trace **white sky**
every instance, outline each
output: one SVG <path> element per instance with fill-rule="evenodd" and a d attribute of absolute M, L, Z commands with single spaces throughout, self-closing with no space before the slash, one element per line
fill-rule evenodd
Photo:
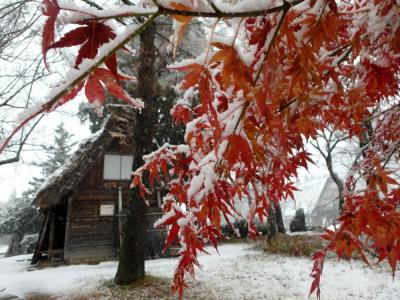
<path fill-rule="evenodd" d="M 20 162 L 6 165 L 0 166 L 0 202 L 4 202 L 7 201 L 14 190 L 20 195 L 25 190 L 29 187 L 28 183 L 33 176 L 40 176 L 40 169 L 31 165 L 30 162 L 38 161 L 44 158 L 44 153 L 41 151 L 26 151 L 22 153 L 22 158 Z M 73 135 L 73 139 L 77 141 L 81 140 L 89 136 L 90 132 L 87 125 L 82 125 L 76 115 L 75 117 L 80 99 L 75 99 L 74 101 L 64 106 L 62 110 L 57 111 L 50 114 L 45 117 L 35 131 L 38 136 L 37 142 L 44 143 L 51 143 L 54 138 L 54 128 L 62 121 L 63 121 L 67 130 Z"/>
<path fill-rule="evenodd" d="M 83 97 L 75 97 L 77 98 L 56 111 L 45 116 L 35 130 L 31 137 L 29 142 L 38 145 L 44 144 L 49 145 L 54 141 L 54 130 L 59 123 L 63 121 L 67 130 L 74 135 L 74 140 L 80 140 L 88 136 L 90 133 L 88 126 L 81 125 L 79 120 L 76 116 L 78 109 L 78 105 Z M 21 162 L 0 166 L 0 202 L 6 202 L 14 190 L 20 195 L 25 190 L 29 187 L 28 183 L 33 176 L 40 176 L 40 169 L 29 164 L 35 161 L 41 160 L 45 158 L 43 151 L 38 150 L 34 151 L 24 151 L 21 156 Z M 41 56 L 41 36 L 38 34 L 29 39 L 16 40 L 10 49 L 7 49 L 7 53 L 20 52 L 19 59 L 9 61 L 5 60 L 0 60 L 0 75 L 6 77 L 24 68 L 25 64 Z M 64 77 L 66 73 L 66 66 L 57 62 L 62 58 L 69 57 L 67 52 L 59 57 L 56 51 L 51 51 L 48 56 L 53 75 L 40 80 L 34 83 L 30 95 L 30 106 L 42 102 L 49 92 L 52 86 L 56 86 Z M 17 115 L 20 111 L 9 109 L 0 116 L 10 120 L 17 119 Z M 16 98 L 21 107 L 25 103 L 29 89 L 28 85 Z M 32 12 L 34 12 L 41 1 L 32 2 Z M 40 30 L 41 22 L 45 22 L 43 17 L 36 23 L 38 31 Z M 0 0 L 0 6 L 9 1 Z M 1 80 L 0 86 L 9 82 Z M 40 62 L 39 68 L 44 68 L 43 62 Z M 28 19 L 31 17 L 28 13 L 25 17 Z"/>

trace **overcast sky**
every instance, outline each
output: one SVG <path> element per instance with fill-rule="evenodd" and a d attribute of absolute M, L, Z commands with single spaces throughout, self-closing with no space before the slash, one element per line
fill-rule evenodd
<path fill-rule="evenodd" d="M 39 18 L 31 28 L 32 32 L 28 30 L 19 36 L 2 51 L 2 56 L 17 57 L 13 59 L 4 59 L 0 60 L 0 87 L 6 87 L 11 83 L 8 78 L 18 74 L 31 64 L 34 66 L 38 65 L 39 71 L 45 68 L 44 64 L 41 60 L 41 37 L 35 30 L 40 33 L 44 18 Z M 40 176 L 40 169 L 29 164 L 35 161 L 41 160 L 45 158 L 43 151 L 38 150 L 40 147 L 28 145 L 25 149 L 33 148 L 37 151 L 23 151 L 20 162 L 6 165 L 0 166 L 0 202 L 7 201 L 14 190 L 20 195 L 25 190 L 29 187 L 28 183 L 33 176 Z M 30 144 L 41 145 L 48 145 L 52 143 L 54 139 L 54 130 L 61 121 L 64 121 L 65 127 L 70 133 L 74 135 L 74 140 L 80 140 L 86 137 L 90 134 L 88 127 L 80 124 L 79 119 L 75 116 L 78 108 L 79 103 L 83 97 L 76 97 L 78 98 L 65 105 L 60 109 L 44 117 L 37 127 L 28 141 Z M 60 56 L 57 51 L 50 51 L 49 56 L 50 68 L 54 75 L 44 77 L 38 81 L 35 81 L 31 89 L 30 85 L 20 89 L 18 94 L 14 99 L 12 104 L 16 106 L 24 106 L 28 98 L 30 99 L 30 106 L 40 103 L 46 98 L 51 88 L 61 82 L 66 73 L 65 61 L 62 63 L 57 63 L 67 57 L 67 52 Z M 23 15 L 20 24 L 24 20 L 36 19 L 31 16 L 37 16 L 41 1 L 40 0 L 29 3 L 31 10 Z M 18 119 L 18 115 L 22 110 L 8 108 L 8 110 L 2 110 L 1 118 L 10 122 Z M 10 0 L 0 0 L 0 7 L 7 3 L 11 3 Z M 11 94 L 22 85 L 16 85 Z M 31 73 L 22 73 L 22 75 L 31 76 Z M 15 124 L 20 123 L 16 120 Z"/>
<path fill-rule="evenodd" d="M 23 151 L 21 162 L 0 166 L 0 202 L 4 202 L 7 201 L 14 190 L 20 195 L 25 190 L 30 187 L 28 183 L 33 176 L 40 176 L 40 169 L 29 164 L 35 161 L 41 160 L 45 158 L 44 151 Z M 89 136 L 90 132 L 87 125 L 82 125 L 76 115 L 79 100 L 75 100 L 75 102 L 72 102 L 63 107 L 63 109 L 50 114 L 45 117 L 35 131 L 36 131 L 35 143 L 48 144 L 52 142 L 54 138 L 54 128 L 62 121 L 63 121 L 67 130 L 72 134 L 75 141 L 79 141 Z"/>

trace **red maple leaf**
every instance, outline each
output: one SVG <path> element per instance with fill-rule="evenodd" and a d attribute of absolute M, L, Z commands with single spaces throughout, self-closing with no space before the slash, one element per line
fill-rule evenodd
<path fill-rule="evenodd" d="M 74 29 L 65 34 L 60 40 L 50 45 L 43 49 L 45 55 L 48 50 L 58 48 L 63 48 L 81 45 L 75 63 L 75 67 L 79 66 L 83 59 L 91 59 L 95 58 L 101 45 L 108 43 L 116 37 L 116 35 L 112 28 L 108 26 L 103 23 L 94 21 L 84 21 L 79 23 L 83 25 L 83 26 Z M 115 58 L 110 58 L 108 62 L 112 70 L 115 74 L 114 64 Z"/>
<path fill-rule="evenodd" d="M 46 61 L 46 57 L 47 49 L 48 49 L 50 45 L 54 43 L 54 34 L 55 24 L 60 8 L 56 0 L 44 0 L 43 3 L 42 7 L 42 11 L 43 15 L 48 16 L 48 17 L 45 23 L 42 36 L 42 52 L 44 61 L 47 67 Z"/>

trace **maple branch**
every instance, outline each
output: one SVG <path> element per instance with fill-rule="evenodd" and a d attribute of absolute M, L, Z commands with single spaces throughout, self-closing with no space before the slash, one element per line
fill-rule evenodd
<path fill-rule="evenodd" d="M 279 109 L 276 110 L 277 113 L 281 112 L 292 105 L 294 103 L 297 101 L 297 98 L 293 98 L 293 99 L 284 105 L 281 105 Z"/>
<path fill-rule="evenodd" d="M 256 86 L 257 83 L 260 78 L 266 64 L 270 52 L 282 25 L 287 14 L 289 10 L 292 6 L 289 4 L 283 8 L 282 15 L 280 18 L 273 35 L 267 47 L 264 52 L 264 56 L 263 61 L 256 75 L 253 85 Z M 246 113 L 247 109 L 250 104 L 250 101 L 246 101 L 244 105 L 240 116 L 236 124 L 235 125 L 233 133 L 235 134 L 238 127 L 241 121 L 244 117 Z M 292 103 L 296 101 L 296 99 L 295 99 L 286 104 L 284 108 L 279 109 L 277 112 L 279 112 L 290 106 Z M 283 6 L 289 3 L 290 2 L 284 2 Z"/>
<path fill-rule="evenodd" d="M 257 83 L 260 77 L 268 58 L 270 51 L 272 47 L 285 18 L 287 13 L 291 6 L 285 6 L 283 12 L 272 38 L 269 43 L 269 44 L 264 53 L 264 57 L 261 66 L 258 71 L 254 81 L 253 83 L 254 87 Z M 240 122 L 243 118 L 245 114 L 250 103 L 250 101 L 246 101 L 244 105 L 240 116 L 234 128 L 234 132 L 235 134 L 238 127 Z M 284 2 L 284 5 L 288 3 L 289 2 Z"/>
<path fill-rule="evenodd" d="M 268 47 L 266 48 L 264 52 L 264 56 L 263 61 L 256 75 L 254 85 L 256 84 L 260 77 L 262 72 L 264 69 L 266 63 L 273 44 L 279 32 L 281 27 L 290 7 L 291 6 L 288 7 L 283 9 L 282 15 L 277 26 L 272 38 L 269 43 Z"/>
<path fill-rule="evenodd" d="M 263 61 L 258 71 L 253 84 L 256 85 L 260 77 L 266 63 L 273 44 L 279 32 L 285 18 L 291 6 L 289 5 L 283 9 L 282 15 L 277 26 L 272 38 L 269 43 L 268 47 L 266 49 L 265 48 Z M 235 126 L 234 130 L 234 134 L 240 122 L 240 121 L 244 116 L 246 112 L 249 105 L 250 101 L 247 101 L 244 105 L 244 106 L 238 121 Z M 289 102 L 282 110 L 285 108 L 290 106 L 296 100 Z M 288 3 L 290 2 L 284 2 L 284 5 Z M 281 109 L 277 111 L 280 113 Z"/>
<path fill-rule="evenodd" d="M 96 3 L 90 0 L 80 0 L 82 1 L 93 7 L 94 7 L 100 10 L 103 10 L 103 8 Z"/>
<path fill-rule="evenodd" d="M 27 140 L 35 128 L 37 126 L 44 116 L 43 114 L 33 125 L 27 133 L 26 136 L 22 139 L 20 143 L 17 151 L 14 157 L 7 159 L 2 160 L 0 161 L 0 165 L 3 165 L 11 163 L 17 162 L 20 160 L 20 156 L 23 148 L 26 143 Z"/>
<path fill-rule="evenodd" d="M 80 0 L 82 1 L 93 7 L 97 8 L 99 10 L 104 10 L 103 7 L 102 7 L 96 3 L 90 0 Z M 182 46 L 178 46 L 178 49 L 183 52 L 187 54 L 189 56 L 193 58 L 195 58 L 195 55 L 182 48 L 180 47 Z M 156 30 L 155 34 L 165 41 L 170 42 L 170 40 L 166 37 L 157 31 Z M 130 1 L 124 0 L 122 2 L 127 5 L 132 5 L 132 3 Z M 124 21 L 120 20 L 117 19 L 117 21 L 123 25 L 127 25 L 126 24 Z M 153 3 L 157 4 L 158 7 L 158 3 L 154 0 L 153 1 Z M 169 26 L 172 24 L 164 24 Z M 155 25 L 161 25 L 159 23 Z M 136 22 L 135 22 L 136 24 L 138 23 Z"/>
<path fill-rule="evenodd" d="M 352 46 L 351 44 L 345 44 L 347 45 L 343 45 L 335 49 L 330 52 L 329 52 L 328 56 L 332 57 L 335 56 L 344 50 L 349 47 L 353 47 Z"/>
<path fill-rule="evenodd" d="M 207 1 L 209 4 L 213 9 L 216 13 L 221 13 L 221 11 L 212 0 L 207 0 Z"/>
<path fill-rule="evenodd" d="M 320 14 L 319 15 L 315 26 L 317 26 L 319 24 L 324 13 L 328 3 L 328 0 L 325 0 L 325 2 Z"/>
<path fill-rule="evenodd" d="M 298 5 L 306 0 L 295 0 L 290 2 L 286 1 L 281 5 L 277 6 L 267 9 L 254 10 L 250 11 L 238 12 L 227 12 L 219 10 L 214 12 L 196 11 L 179 10 L 165 7 L 161 5 L 157 5 L 157 12 L 145 12 L 139 13 L 133 12 L 107 16 L 100 16 L 92 18 L 88 18 L 87 20 L 104 20 L 124 18 L 143 16 L 150 16 L 156 13 L 159 15 L 173 15 L 177 16 L 198 17 L 215 18 L 219 19 L 223 18 L 227 19 L 243 17 L 253 17 L 262 16 L 282 11 L 288 10 L 292 7 Z"/>
<path fill-rule="evenodd" d="M 398 107 L 400 107 L 400 102 L 396 104 L 391 107 L 376 114 L 374 114 L 370 117 L 364 120 L 367 122 L 371 121 L 383 115 L 384 115 L 394 109 Z"/>
<path fill-rule="evenodd" d="M 399 151 L 400 145 L 400 141 L 398 141 L 394 146 L 393 148 L 388 155 L 385 160 L 382 167 L 385 168 L 394 154 L 398 151 Z"/>
<path fill-rule="evenodd" d="M 159 6 L 160 12 L 161 14 L 172 15 L 176 15 L 198 17 L 221 18 L 228 18 L 249 17 L 253 17 L 270 14 L 278 12 L 285 10 L 289 10 L 292 7 L 296 5 L 305 1 L 306 0 L 296 0 L 291 2 L 286 1 L 281 5 L 268 9 L 248 11 L 246 12 L 226 12 L 219 10 L 219 12 L 208 12 L 188 11 L 172 9 L 161 6 Z"/>
<path fill-rule="evenodd" d="M 342 56 L 342 58 L 341 56 L 337 62 L 337 65 L 340 65 L 350 54 L 353 50 L 353 46 L 351 44 L 350 46 L 347 50 Z"/>

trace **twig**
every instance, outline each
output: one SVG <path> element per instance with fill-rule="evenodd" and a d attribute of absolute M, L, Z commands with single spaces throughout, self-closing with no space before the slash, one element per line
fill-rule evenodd
<path fill-rule="evenodd" d="M 259 69 L 255 78 L 255 83 L 253 84 L 256 84 L 259 79 L 264 68 L 273 44 L 279 32 L 285 18 L 290 7 L 290 6 L 286 7 L 285 7 L 282 13 L 282 15 L 277 26 L 272 38 L 268 46 L 264 52 L 264 56 L 263 61 Z"/>
<path fill-rule="evenodd" d="M 13 158 L 7 159 L 0 161 L 0 165 L 3 165 L 11 163 L 17 162 L 20 160 L 20 156 L 23 148 L 26 143 L 27 140 L 33 131 L 36 126 L 37 126 L 44 116 L 45 115 L 41 115 L 39 119 L 35 122 L 21 142 L 18 149 L 16 154 Z"/>
<path fill-rule="evenodd" d="M 221 13 L 221 11 L 212 0 L 207 0 L 207 1 L 212 8 L 216 13 Z"/>
<path fill-rule="evenodd" d="M 263 61 L 258 71 L 253 84 L 255 86 L 257 83 L 260 77 L 266 63 L 273 44 L 279 32 L 287 13 L 291 6 L 290 4 L 288 5 L 289 2 L 285 2 L 283 6 L 284 6 L 283 12 L 275 31 L 274 32 L 273 36 L 269 44 L 264 53 L 264 56 Z M 234 133 L 235 133 L 240 122 L 244 116 L 246 112 L 249 105 L 250 101 L 246 101 L 244 105 L 243 109 L 237 123 L 236 124 L 234 129 Z M 291 105 L 294 101 L 287 103 L 287 107 Z"/>
<path fill-rule="evenodd" d="M 385 168 L 386 166 L 389 162 L 392 156 L 398 151 L 399 151 L 400 143 L 400 141 L 396 143 L 393 148 L 391 152 L 390 152 L 386 158 L 386 159 L 383 164 L 382 168 Z"/>
<path fill-rule="evenodd" d="M 103 8 L 96 3 L 90 0 L 80 0 L 82 1 L 93 7 L 94 7 L 100 10 L 103 10 Z"/>

